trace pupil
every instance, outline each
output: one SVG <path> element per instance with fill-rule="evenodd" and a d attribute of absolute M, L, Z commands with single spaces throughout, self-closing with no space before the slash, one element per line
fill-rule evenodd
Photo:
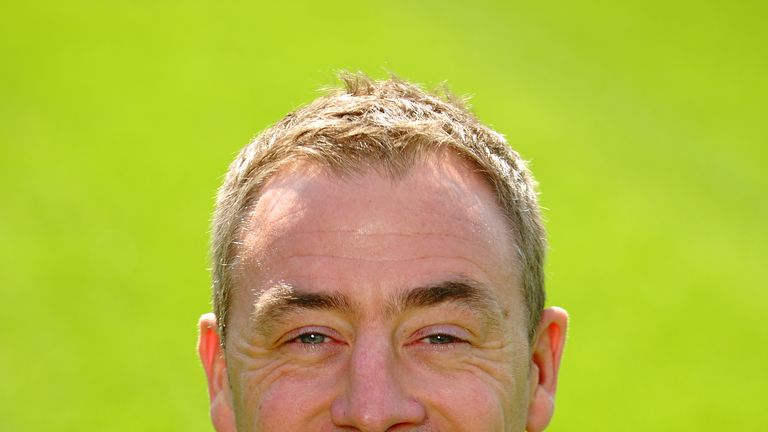
<path fill-rule="evenodd" d="M 448 335 L 439 334 L 431 337 L 432 341 L 432 343 L 439 344 L 443 344 L 448 343 L 452 341 L 452 337 Z"/>
<path fill-rule="evenodd" d="M 322 343 L 324 340 L 324 336 L 320 334 L 314 333 L 308 333 L 300 336 L 300 341 L 303 343 L 309 344 L 313 344 Z"/>

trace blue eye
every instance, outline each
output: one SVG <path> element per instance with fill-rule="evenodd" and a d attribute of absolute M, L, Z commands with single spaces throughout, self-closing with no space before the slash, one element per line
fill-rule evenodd
<path fill-rule="evenodd" d="M 309 332 L 299 335 L 295 340 L 303 344 L 320 344 L 325 342 L 328 338 L 327 336 L 320 333 L 314 332 Z"/>
<path fill-rule="evenodd" d="M 454 336 L 446 334 L 434 334 L 421 339 L 430 344 L 446 344 L 462 342 L 462 340 Z"/>

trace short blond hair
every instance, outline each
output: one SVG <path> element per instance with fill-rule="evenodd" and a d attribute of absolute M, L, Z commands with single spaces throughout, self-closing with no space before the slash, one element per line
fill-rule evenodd
<path fill-rule="evenodd" d="M 377 82 L 362 74 L 341 73 L 340 77 L 346 87 L 334 90 L 290 114 L 260 134 L 242 150 L 230 166 L 224 181 L 218 192 L 213 222 L 211 247 L 213 304 L 222 343 L 225 342 L 233 279 L 232 274 L 238 261 L 244 226 L 248 221 L 248 214 L 266 181 L 287 165 L 302 160 L 321 165 L 341 174 L 377 167 L 394 176 L 407 172 L 416 160 L 441 150 L 448 150 L 473 163 L 493 188 L 499 204 L 509 223 L 520 262 L 521 275 L 524 301 L 528 314 L 528 336 L 533 340 L 545 301 L 543 268 L 546 248 L 546 234 L 541 219 L 534 179 L 519 155 L 509 147 L 503 136 L 482 124 L 465 108 L 463 103 L 443 89 L 440 95 L 427 93 L 418 86 L 394 77 Z"/>

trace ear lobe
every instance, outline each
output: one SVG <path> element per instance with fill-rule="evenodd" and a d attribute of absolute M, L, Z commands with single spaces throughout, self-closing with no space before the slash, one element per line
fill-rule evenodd
<path fill-rule="evenodd" d="M 229 393 L 226 362 L 217 329 L 215 314 L 209 313 L 200 317 L 199 324 L 198 352 L 206 374 L 211 406 L 211 418 L 215 429 L 219 432 L 235 431 L 233 410 Z"/>
<path fill-rule="evenodd" d="M 538 432 L 544 430 L 551 420 L 554 410 L 554 401 L 557 384 L 558 373 L 565 342 L 565 337 L 568 321 L 568 314 L 562 309 L 554 307 L 545 309 L 542 314 L 536 340 L 532 349 L 531 372 L 531 396 L 528 415 L 527 426 L 527 432 Z"/>

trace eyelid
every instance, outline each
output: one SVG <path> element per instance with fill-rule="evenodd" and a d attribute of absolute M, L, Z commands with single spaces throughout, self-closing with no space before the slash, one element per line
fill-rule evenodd
<path fill-rule="evenodd" d="M 412 343 L 415 343 L 432 336 L 440 335 L 444 335 L 456 338 L 459 342 L 468 343 L 472 334 L 467 330 L 457 325 L 445 324 L 441 324 L 439 325 L 433 325 L 422 328 L 415 332 L 412 338 Z"/>
<path fill-rule="evenodd" d="M 280 338 L 280 344 L 290 343 L 296 341 L 301 336 L 308 333 L 315 333 L 331 339 L 335 342 L 341 342 L 341 337 L 339 333 L 327 327 L 321 326 L 305 326 L 289 331 Z"/>

